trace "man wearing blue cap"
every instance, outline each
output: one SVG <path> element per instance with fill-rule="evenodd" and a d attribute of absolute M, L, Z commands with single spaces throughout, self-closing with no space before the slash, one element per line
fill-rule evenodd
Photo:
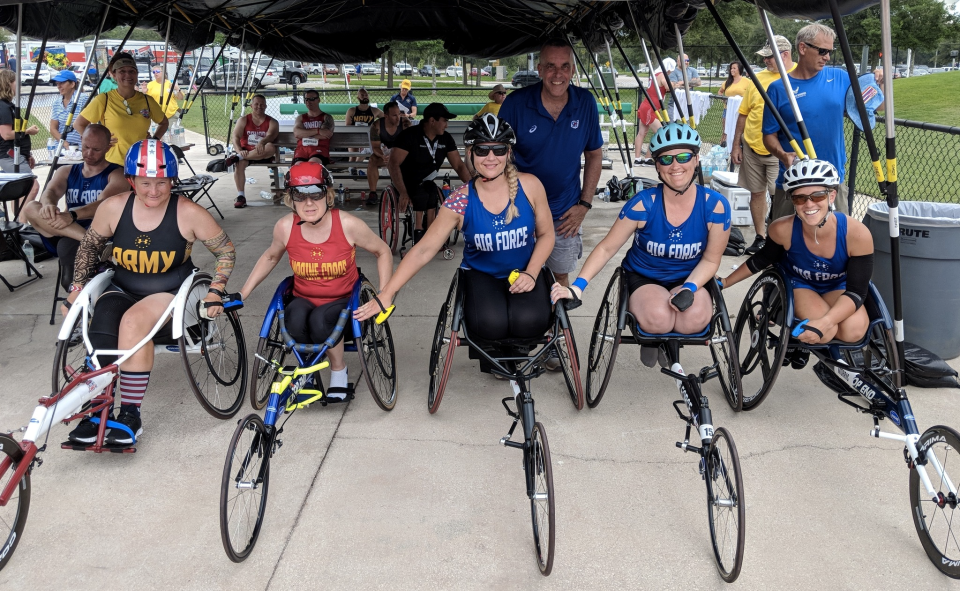
<path fill-rule="evenodd" d="M 79 146 L 82 138 L 78 132 L 71 130 L 64 139 L 63 135 L 69 114 L 74 112 L 74 120 L 88 102 L 88 96 L 77 91 L 78 80 L 73 72 L 68 70 L 62 70 L 50 80 L 56 84 L 61 99 L 54 103 L 49 126 L 50 134 L 53 140 L 65 139 L 70 146 Z M 79 104 L 74 111 L 74 101 L 79 101 Z"/>

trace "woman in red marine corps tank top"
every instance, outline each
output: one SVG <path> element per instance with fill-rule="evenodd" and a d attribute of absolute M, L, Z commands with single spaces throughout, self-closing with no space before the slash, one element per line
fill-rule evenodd
<path fill-rule="evenodd" d="M 392 254 L 388 246 L 360 219 L 339 210 L 330 210 L 334 200 L 332 175 L 318 162 L 301 162 L 290 167 L 289 189 L 284 201 L 294 211 L 278 220 L 274 228 L 272 242 L 256 264 L 241 290 L 245 300 L 269 274 L 287 253 L 294 275 L 293 298 L 284 308 L 287 331 L 299 343 L 320 344 L 331 334 L 341 311 L 346 307 L 358 274 L 354 252 L 357 246 L 376 256 L 380 286 L 389 281 L 393 268 Z M 331 370 L 330 388 L 346 387 L 348 382 L 342 339 L 336 346 L 328 351 Z M 350 331 L 349 323 L 344 335 Z"/>

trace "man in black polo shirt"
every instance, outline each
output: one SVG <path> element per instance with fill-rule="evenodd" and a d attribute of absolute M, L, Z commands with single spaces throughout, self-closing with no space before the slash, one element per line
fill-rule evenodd
<path fill-rule="evenodd" d="M 412 201 L 415 217 L 414 243 L 424 235 L 423 213 L 427 211 L 427 226 L 435 219 L 439 192 L 434 181 L 446 157 L 463 183 L 468 182 L 471 177 L 467 168 L 460 156 L 455 140 L 446 130 L 448 120 L 457 117 L 441 103 L 431 103 L 423 112 L 424 117 L 420 124 L 404 130 L 397 139 L 388 163 L 391 180 L 399 194 L 399 209 L 402 213 Z"/>

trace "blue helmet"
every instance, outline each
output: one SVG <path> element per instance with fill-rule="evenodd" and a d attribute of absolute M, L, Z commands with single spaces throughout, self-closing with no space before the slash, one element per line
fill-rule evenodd
<path fill-rule="evenodd" d="M 681 148 L 690 148 L 694 154 L 698 154 L 701 144 L 701 139 L 698 132 L 686 124 L 674 122 L 670 122 L 659 129 L 650 143 L 650 149 L 653 156 L 656 157 L 662 152 L 666 150 Z"/>
<path fill-rule="evenodd" d="M 178 174 L 178 160 L 171 148 L 166 144 L 158 140 L 152 139 L 137 141 L 131 146 L 126 155 L 124 167 L 124 174 L 128 176 L 158 178 L 176 178 Z"/>

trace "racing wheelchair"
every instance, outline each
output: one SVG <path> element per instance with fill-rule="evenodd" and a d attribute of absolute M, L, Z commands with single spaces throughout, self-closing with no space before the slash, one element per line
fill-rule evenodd
<path fill-rule="evenodd" d="M 411 203 L 402 213 L 399 208 L 399 193 L 392 183 L 385 188 L 381 198 L 379 214 L 379 235 L 390 248 L 393 253 L 402 256 L 413 245 L 414 213 Z M 450 260 L 454 258 L 455 252 L 452 247 L 457 244 L 459 237 L 459 229 L 454 229 L 443 247 L 443 259 Z M 427 181 L 437 192 L 438 211 L 445 197 L 442 190 L 431 181 Z M 402 230 L 402 240 L 400 235 Z"/>
<path fill-rule="evenodd" d="M 793 291 L 780 268 L 772 267 L 761 273 L 748 290 L 736 320 L 734 335 L 740 351 L 739 361 L 745 389 L 743 409 L 755 409 L 771 391 L 782 367 L 789 364 L 798 369 L 804 367 L 810 354 L 816 357 L 815 375 L 829 388 L 838 394 L 838 400 L 873 418 L 872 437 L 896 440 L 904 444 L 903 457 L 910 471 L 909 481 L 911 512 L 920 541 L 929 558 L 941 572 L 953 578 L 960 578 L 960 514 L 954 519 L 958 503 L 957 480 L 948 476 L 946 468 L 960 461 L 960 435 L 955 429 L 941 425 L 933 426 L 921 434 L 904 386 L 904 378 L 894 337 L 894 325 L 880 294 L 871 281 L 865 303 L 870 322 L 866 334 L 858 343 L 848 343 L 835 340 L 825 344 L 809 345 L 796 339 L 807 329 L 806 320 L 794 318 Z M 902 433 L 888 433 L 880 430 L 880 420 L 889 419 Z"/>
<path fill-rule="evenodd" d="M 609 282 L 595 320 L 589 351 L 586 384 L 586 402 L 592 409 L 599 404 L 609 384 L 620 343 L 630 343 L 659 348 L 661 371 L 675 380 L 683 399 L 673 402 L 674 409 L 686 425 L 684 440 L 675 444 L 683 451 L 700 455 L 699 472 L 706 484 L 707 506 L 712 544 L 720 576 L 727 582 L 735 582 L 741 570 L 745 539 L 745 508 L 742 479 L 737 449 L 729 431 L 722 427 L 714 428 L 708 400 L 701 390 L 701 384 L 716 377 L 729 404 L 735 410 L 740 410 L 742 392 L 735 340 L 724 301 L 716 284 L 710 281 L 706 286 L 713 302 L 713 313 L 709 325 L 699 334 L 650 334 L 642 331 L 628 308 L 628 292 L 623 269 L 618 266 Z M 679 349 L 686 345 L 708 345 L 714 363 L 701 369 L 698 374 L 686 374 L 679 363 Z M 693 428 L 698 431 L 700 446 L 693 445 L 689 439 Z"/>
<path fill-rule="evenodd" d="M 32 471 L 43 463 L 40 453 L 46 450 L 51 427 L 58 422 L 68 423 L 93 413 L 100 428 L 93 444 L 62 443 L 60 448 L 81 451 L 131 453 L 136 451 L 136 439 L 131 445 L 107 445 L 104 440 L 107 428 L 124 427 L 109 419 L 114 405 L 119 366 L 152 340 L 157 352 L 180 353 L 192 389 L 203 407 L 213 416 L 224 419 L 231 417 L 239 410 L 246 381 L 246 349 L 237 311 L 243 305 L 237 298 L 224 298 L 224 312 L 211 320 L 200 310 L 212 279 L 208 274 L 195 271 L 186 279 L 149 334 L 129 350 L 95 350 L 90 343 L 88 332 L 94 303 L 109 285 L 114 271 L 106 270 L 88 282 L 69 311 L 59 333 L 53 372 L 53 393 L 40 399 L 21 440 L 17 441 L 12 434 L 0 434 L 0 545 L 0 570 L 4 567 L 13 554 L 24 530 L 30 505 Z M 100 356 L 118 356 L 112 364 L 100 368 Z"/>
<path fill-rule="evenodd" d="M 351 312 L 377 296 L 375 290 L 361 273 L 346 308 L 341 312 L 333 332 L 323 344 L 298 344 L 286 330 L 283 305 L 292 294 L 292 276 L 281 282 L 272 299 L 262 326 L 251 381 L 251 401 L 256 410 L 268 406 L 264 418 L 253 412 L 239 422 L 230 442 L 221 481 L 220 514 L 221 536 L 225 552 L 232 561 L 241 562 L 248 557 L 257 541 L 265 513 L 269 482 L 271 457 L 282 447 L 281 434 L 286 423 L 295 411 L 315 403 L 344 402 L 353 399 L 353 385 L 346 387 L 343 399 L 326 397 L 336 389 L 324 389 L 317 372 L 329 365 L 326 354 L 337 342 L 349 323 L 354 342 L 345 344 L 345 351 L 359 351 L 362 371 L 376 403 L 387 412 L 395 407 L 397 391 L 397 376 L 394 344 L 385 313 L 363 322 L 353 319 Z M 278 427 L 277 422 L 283 413 L 288 415 Z"/>
<path fill-rule="evenodd" d="M 577 350 L 567 311 L 580 305 L 559 302 L 555 305 L 550 335 L 535 339 L 508 339 L 492 343 L 472 339 L 467 332 L 464 314 L 463 270 L 458 268 L 440 310 L 430 353 L 430 379 L 427 403 L 430 414 L 438 410 L 448 381 L 455 350 L 458 346 L 467 345 L 471 358 L 481 359 L 490 366 L 490 372 L 509 380 L 515 394 L 500 401 L 513 421 L 508 432 L 500 441 L 503 446 L 522 450 L 527 492 L 530 501 L 533 532 L 538 567 L 543 575 L 549 575 L 553 564 L 555 535 L 555 501 L 550 451 L 543 424 L 536 421 L 531 381 L 545 372 L 544 361 L 552 350 L 556 350 L 567 387 L 575 408 L 582 409 L 584 400 L 580 376 Z M 522 429 L 523 441 L 511 441 L 518 422 Z M 548 286 L 555 281 L 547 268 L 541 273 L 548 273 Z M 511 400 L 517 410 L 510 409 Z"/>

